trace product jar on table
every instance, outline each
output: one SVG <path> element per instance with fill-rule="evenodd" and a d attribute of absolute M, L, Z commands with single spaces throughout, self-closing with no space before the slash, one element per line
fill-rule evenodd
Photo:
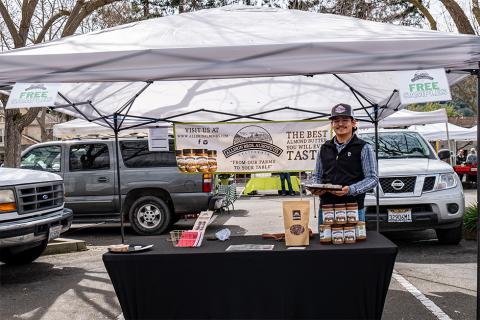
<path fill-rule="evenodd" d="M 334 210 L 335 219 L 334 217 L 335 224 L 345 224 L 347 223 L 346 206 L 342 204 L 336 204 Z"/>
<path fill-rule="evenodd" d="M 334 223 L 334 208 L 332 204 L 321 205 L 323 217 L 323 224 L 328 224 L 330 225 Z"/>

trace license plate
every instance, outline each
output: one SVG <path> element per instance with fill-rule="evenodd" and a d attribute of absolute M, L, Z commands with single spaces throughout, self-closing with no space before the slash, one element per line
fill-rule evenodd
<path fill-rule="evenodd" d="M 62 225 L 57 225 L 55 226 L 51 226 L 49 229 L 49 240 L 57 238 L 60 236 L 62 228 Z"/>
<path fill-rule="evenodd" d="M 478 171 L 477 170 L 477 167 L 472 167 L 470 170 L 474 172 Z"/>
<path fill-rule="evenodd" d="M 388 209 L 388 222 L 395 223 L 412 222 L 411 209 Z"/>

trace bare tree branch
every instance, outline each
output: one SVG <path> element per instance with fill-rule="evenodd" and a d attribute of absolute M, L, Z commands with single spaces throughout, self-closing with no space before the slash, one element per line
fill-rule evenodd
<path fill-rule="evenodd" d="M 74 34 L 77 29 L 80 25 L 83 20 L 92 13 L 96 10 L 106 5 L 117 2 L 122 0 L 92 0 L 85 3 L 80 9 L 79 14 L 75 15 L 73 19 L 69 19 L 66 24 L 61 37 Z M 72 11 L 71 17 L 73 16 L 73 12 L 77 6 L 77 4 Z"/>
<path fill-rule="evenodd" d="M 432 30 L 437 30 L 437 24 L 435 20 L 432 16 L 428 9 L 423 5 L 421 1 L 417 0 L 408 0 L 409 2 L 419 10 L 428 21 Z"/>
<path fill-rule="evenodd" d="M 72 10 L 66 23 L 61 36 L 63 37 L 69 35 L 73 34 L 75 31 L 74 29 L 74 31 L 70 33 L 70 30 L 67 31 L 69 24 L 70 26 L 79 14 L 83 7 L 85 2 L 84 0 L 78 0 Z"/>
<path fill-rule="evenodd" d="M 36 7 L 38 3 L 38 0 L 24 0 L 22 6 L 22 17 L 20 25 L 18 32 L 19 35 L 22 40 L 22 47 L 26 45 L 27 38 L 30 27 L 32 21 L 32 17 L 34 13 Z"/>
<path fill-rule="evenodd" d="M 0 13 L 8 29 L 13 40 L 15 48 L 16 47 L 21 47 L 22 45 L 22 39 L 19 34 L 15 24 L 3 2 L 4 1 L 0 1 Z"/>
<path fill-rule="evenodd" d="M 444 6 L 445 6 L 453 20 L 459 32 L 465 34 L 475 34 L 475 32 L 467 17 L 465 13 L 457 2 L 453 0 L 440 0 Z"/>
<path fill-rule="evenodd" d="M 478 0 L 472 0 L 472 11 L 476 20 L 479 25 L 480 23 L 480 8 L 478 2 Z"/>
<path fill-rule="evenodd" d="M 34 43 L 40 43 L 44 41 L 45 36 L 47 32 L 56 21 L 61 17 L 70 15 L 70 12 L 67 10 L 60 10 L 59 12 L 52 16 L 50 18 L 47 22 L 43 27 Z"/>

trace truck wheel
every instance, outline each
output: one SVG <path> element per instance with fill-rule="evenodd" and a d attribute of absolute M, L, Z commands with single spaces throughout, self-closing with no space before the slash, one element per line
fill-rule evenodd
<path fill-rule="evenodd" d="M 145 196 L 136 200 L 131 206 L 129 212 L 129 220 L 131 225 L 135 232 L 141 235 L 151 235 L 164 232 L 170 225 L 172 215 L 168 206 L 162 199 L 152 196 Z"/>
<path fill-rule="evenodd" d="M 0 261 L 6 264 L 14 265 L 27 264 L 37 259 L 43 252 L 48 244 L 48 240 L 45 240 L 32 247 L 30 246 L 24 250 L 20 247 L 16 247 L 4 248 L 0 250 Z"/>
<path fill-rule="evenodd" d="M 448 229 L 436 229 L 436 234 L 439 241 L 441 244 L 458 245 L 462 238 L 463 226 L 464 225 L 460 225 L 459 227 Z"/>

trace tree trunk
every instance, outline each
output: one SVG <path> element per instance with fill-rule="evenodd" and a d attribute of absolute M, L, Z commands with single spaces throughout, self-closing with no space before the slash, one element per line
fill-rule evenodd
<path fill-rule="evenodd" d="M 22 133 L 18 130 L 18 126 L 16 126 L 11 113 L 7 109 L 5 120 L 5 156 L 4 166 L 14 168 L 19 167 L 20 163 L 21 145 L 21 141 Z"/>
<path fill-rule="evenodd" d="M 455 0 L 440 0 L 444 6 L 445 6 L 453 20 L 454 21 L 459 33 L 468 34 L 476 34 L 472 26 L 469 21 L 467 16 L 463 10 Z"/>
<path fill-rule="evenodd" d="M 40 112 L 40 116 L 36 119 L 39 125 L 41 133 L 41 142 L 45 142 L 49 140 L 49 137 L 47 133 L 46 122 L 46 118 L 47 110 L 46 108 L 42 108 L 42 111 Z"/>

